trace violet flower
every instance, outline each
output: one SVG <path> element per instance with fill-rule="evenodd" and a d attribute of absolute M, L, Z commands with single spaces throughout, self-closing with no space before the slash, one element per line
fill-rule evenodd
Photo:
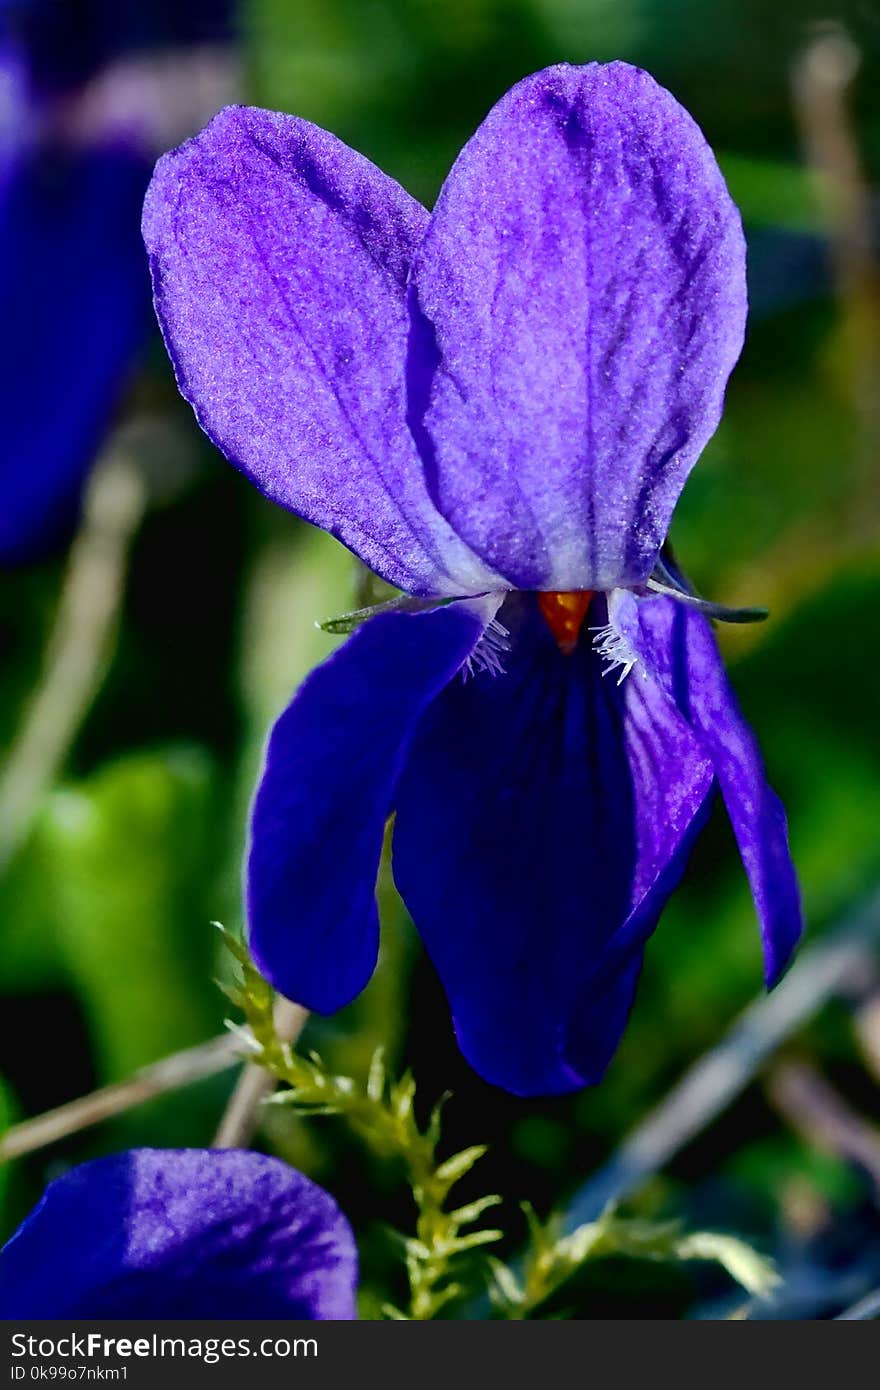
<path fill-rule="evenodd" d="M 329 1194 L 276 1158 L 241 1150 L 162 1150 L 140 1149 L 84 1163 L 51 1183 L 40 1202 L 0 1252 L 0 1317 L 7 1319 L 56 1318 L 274 1318 L 353 1320 L 358 1260 L 350 1227 Z"/>
<path fill-rule="evenodd" d="M 463 1053 L 486 1079 L 520 1094 L 563 1092 L 601 1078 L 630 1012 L 645 945 L 680 874 L 715 787 L 723 792 L 761 921 L 768 985 L 784 970 L 802 925 L 782 806 L 767 784 L 754 738 L 728 684 L 708 621 L 660 552 L 681 486 L 720 417 L 725 382 L 742 346 L 746 307 L 742 226 L 711 152 L 693 119 L 644 71 L 618 64 L 554 67 L 523 80 L 500 101 L 458 157 L 431 215 L 369 162 L 324 131 L 294 117 L 240 107 L 222 112 L 201 135 L 159 162 L 143 217 L 158 313 L 181 388 L 213 442 L 270 498 L 337 536 L 383 579 L 418 598 L 374 615 L 306 681 L 274 728 L 253 812 L 247 890 L 251 946 L 258 965 L 281 992 L 322 1013 L 344 1006 L 370 979 L 379 946 L 374 886 L 386 819 L 395 810 L 394 878 L 445 986 Z"/>
<path fill-rule="evenodd" d="M 236 92 L 230 0 L 111 0 L 2 0 L 0 7 L 0 316 L 7 327 L 0 363 L 4 439 L 0 468 L 0 565 L 24 562 L 57 540 L 74 517 L 81 486 L 139 352 L 153 329 L 139 225 L 143 197 L 157 153 L 194 131 Z"/>

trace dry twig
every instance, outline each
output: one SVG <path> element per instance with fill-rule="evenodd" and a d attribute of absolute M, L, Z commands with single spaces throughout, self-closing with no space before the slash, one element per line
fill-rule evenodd
<path fill-rule="evenodd" d="M 241 1041 L 230 1034 L 224 1033 L 206 1042 L 172 1055 L 142 1069 L 126 1081 L 107 1086 L 43 1114 L 10 1127 L 0 1141 L 0 1161 L 9 1161 L 59 1141 L 82 1130 L 126 1111 L 154 1097 L 224 1071 L 241 1059 Z"/>
<path fill-rule="evenodd" d="M 276 1087 L 276 1080 L 268 1070 L 256 1063 L 246 1063 L 233 1091 L 214 1140 L 214 1148 L 239 1148 L 247 1146 L 259 1122 L 261 1108 Z M 275 1029 L 279 1041 L 293 1044 L 299 1036 L 308 1018 L 308 1010 L 281 997 L 275 1007 Z"/>
<path fill-rule="evenodd" d="M 81 527 L 73 543 L 53 629 L 47 648 L 43 673 L 0 778 L 0 872 L 4 869 L 27 838 L 43 794 L 53 783 L 102 679 L 112 648 L 124 591 L 124 579 L 131 542 L 143 516 L 148 494 L 141 472 L 124 448 L 114 443 L 98 463 L 86 495 Z"/>
<path fill-rule="evenodd" d="M 767 1091 L 775 1107 L 802 1137 L 824 1150 L 853 1163 L 869 1174 L 880 1197 L 880 1131 L 850 1107 L 830 1084 L 814 1067 L 803 1061 L 783 1061 L 775 1067 L 768 1078 Z"/>
<path fill-rule="evenodd" d="M 741 1016 L 721 1043 L 696 1062 L 655 1110 L 630 1135 L 609 1162 L 582 1185 L 567 1210 L 566 1230 L 596 1219 L 609 1201 L 620 1199 L 632 1193 L 666 1164 L 744 1091 L 762 1065 L 794 1031 L 816 1013 L 829 998 L 848 987 L 863 972 L 872 968 L 871 948 L 880 935 L 880 891 L 854 915 L 811 947 L 805 948 L 787 976 L 771 994 L 756 1001 Z"/>

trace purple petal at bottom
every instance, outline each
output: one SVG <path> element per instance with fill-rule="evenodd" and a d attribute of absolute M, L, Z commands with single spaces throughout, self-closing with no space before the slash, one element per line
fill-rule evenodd
<path fill-rule="evenodd" d="M 251 950 L 260 969 L 279 991 L 316 1012 L 329 1013 L 345 1005 L 368 982 L 379 949 L 375 886 L 386 820 L 391 812 L 397 780 L 411 737 L 425 709 L 462 666 L 480 636 L 484 622 L 469 608 L 458 604 L 420 613 L 389 613 L 370 618 L 339 650 L 309 676 L 273 729 L 252 816 L 247 892 Z"/>
<path fill-rule="evenodd" d="M 248 1318 L 349 1319 L 355 1318 L 356 1252 L 349 1225 L 327 1193 L 281 1161 L 257 1153 L 235 1150 L 141 1150 L 122 1153 L 78 1166 L 50 1184 L 41 1201 L 0 1253 L 0 1316 L 6 1319 L 57 1318 Z"/>
<path fill-rule="evenodd" d="M 644 944 L 682 871 L 712 779 L 711 766 L 685 721 L 653 680 L 634 674 L 617 687 L 585 633 L 572 656 L 561 655 L 531 595 L 509 599 L 499 617 L 512 631 L 504 674 L 479 673 L 472 681 L 451 683 L 426 715 L 398 787 L 394 853 L 394 877 L 446 988 L 461 1049 L 474 1068 L 489 1081 L 522 1095 L 562 1092 L 599 1080 L 617 1045 L 631 1006 Z"/>
<path fill-rule="evenodd" d="M 765 977 L 768 988 L 776 983 L 788 964 L 804 928 L 799 890 L 789 847 L 786 817 L 781 801 L 768 783 L 756 737 L 742 714 L 726 672 L 709 622 L 700 614 L 671 599 L 661 597 L 639 601 L 628 595 L 616 595 L 612 602 L 615 618 L 698 737 L 711 759 L 749 881 L 760 926 L 765 962 Z"/>

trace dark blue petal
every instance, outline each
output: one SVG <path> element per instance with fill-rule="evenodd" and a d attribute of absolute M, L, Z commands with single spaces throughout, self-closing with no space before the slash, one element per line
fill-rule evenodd
<path fill-rule="evenodd" d="M 427 706 L 459 670 L 479 637 L 483 623 L 473 611 L 456 605 L 418 614 L 393 613 L 376 616 L 359 628 L 340 650 L 309 676 L 272 731 L 263 775 L 253 809 L 247 892 L 251 950 L 262 972 L 284 994 L 318 1012 L 332 1012 L 347 1003 L 367 983 L 375 964 L 379 938 L 375 885 L 386 819 L 391 812 L 398 775 L 414 730 Z"/>
<path fill-rule="evenodd" d="M 0 194 L 0 318 L 6 327 L 0 364 L 3 398 L 3 446 L 0 455 L 0 565 L 19 562 L 53 539 L 72 517 L 84 477 L 132 363 L 134 353 L 150 329 L 149 282 L 139 231 L 140 206 L 149 173 L 147 161 L 120 148 L 74 154 L 46 153 L 19 164 Z"/>
<path fill-rule="evenodd" d="M 0 1253 L 0 1316 L 6 1319 L 57 1318 L 254 1318 L 349 1319 L 355 1317 L 356 1251 L 349 1225 L 327 1193 L 277 1159 L 238 1149 L 165 1151 L 145 1149 L 118 1154 L 76 1167 L 48 1187 L 43 1199 Z"/>
<path fill-rule="evenodd" d="M 768 783 L 756 737 L 742 714 L 724 668 L 710 624 L 701 614 L 665 597 L 640 602 L 627 595 L 616 602 L 618 620 L 700 739 L 712 761 L 751 888 L 760 925 L 765 961 L 765 977 L 768 988 L 777 982 L 789 962 L 802 933 L 803 923 L 798 883 L 789 848 L 787 824 L 783 804 Z"/>
<path fill-rule="evenodd" d="M 426 716 L 398 787 L 394 855 L 395 879 L 447 990 L 462 1051 L 485 1078 L 519 1094 L 562 1092 L 600 1079 L 626 1024 L 645 942 L 682 870 L 712 778 L 711 769 L 687 725 L 654 682 L 635 671 L 618 687 L 585 634 L 572 656 L 561 656 L 530 595 L 509 599 L 500 616 L 513 632 L 504 674 L 452 682 Z M 602 621 L 599 601 L 589 622 Z"/>

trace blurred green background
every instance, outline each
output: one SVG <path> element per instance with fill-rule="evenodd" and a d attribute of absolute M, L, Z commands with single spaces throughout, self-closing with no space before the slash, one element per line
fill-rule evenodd
<path fill-rule="evenodd" d="M 880 879 L 880 545 L 880 302 L 876 259 L 880 165 L 880 7 L 799 0 L 409 0 L 252 0 L 240 8 L 248 101 L 300 114 L 336 132 L 430 205 L 457 150 L 495 100 L 522 75 L 552 62 L 620 58 L 645 66 L 685 104 L 707 133 L 743 212 L 749 244 L 752 310 L 746 350 L 731 382 L 724 422 L 692 477 L 677 512 L 671 537 L 698 590 L 726 603 L 769 603 L 768 624 L 720 634 L 736 685 L 787 807 L 812 938 L 846 914 Z M 41 798 L 33 830 L 0 881 L 0 1070 L 10 1119 L 31 1116 L 221 1030 L 225 1004 L 212 978 L 225 970 L 210 919 L 240 925 L 239 874 L 247 806 L 267 728 L 301 676 L 333 646 L 313 622 L 352 607 L 360 577 L 337 544 L 267 504 L 200 437 L 156 339 L 131 384 L 118 425 L 147 418 L 176 459 L 133 538 L 115 649 L 53 787 Z M 425 1106 L 447 1089 L 449 1142 L 492 1142 L 481 1184 L 546 1209 L 573 1191 L 759 991 L 762 964 L 753 910 L 728 826 L 716 813 L 650 946 L 631 1027 L 602 1087 L 562 1101 L 520 1102 L 482 1085 L 456 1054 L 441 992 L 384 870 L 382 967 L 365 995 L 338 1018 L 310 1022 L 306 1039 L 337 1068 L 362 1073 L 375 1044 L 385 1043 L 396 1066 L 413 1065 Z M 771 1070 L 792 1057 L 813 1067 L 876 1126 L 877 1090 L 848 1000 L 822 1009 L 721 1120 L 691 1144 L 641 1201 L 753 1237 L 763 1248 L 828 1266 L 880 1256 L 875 1184 L 833 1146 L 813 1143 L 775 1101 Z M 62 1166 L 124 1145 L 209 1144 L 233 1080 L 229 1073 L 139 1108 L 6 1168 L 4 1228 L 9 1230 Z M 361 1232 L 366 1283 L 384 1278 L 391 1261 L 381 1222 L 407 1223 L 407 1201 L 334 1121 L 298 1122 L 278 1112 L 260 1136 L 331 1189 Z M 11 750 L 39 679 L 68 560 L 61 553 L 0 582 L 0 729 Z M 715 1292 L 677 1274 L 607 1272 L 579 1293 L 579 1316 L 675 1315 Z"/>

